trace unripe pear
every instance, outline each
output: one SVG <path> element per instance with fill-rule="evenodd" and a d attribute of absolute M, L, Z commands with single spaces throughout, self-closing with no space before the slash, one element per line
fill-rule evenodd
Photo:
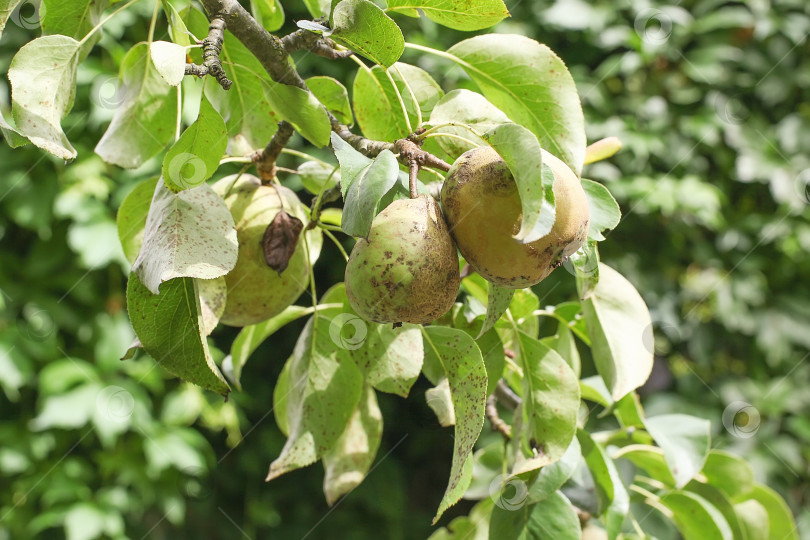
<path fill-rule="evenodd" d="M 512 174 L 507 165 L 494 149 L 486 145 L 464 153 L 456 160 L 449 172 L 442 188 L 441 198 L 442 208 L 460 252 L 473 269 L 486 279 L 500 286 L 510 288 L 524 288 L 537 284 L 545 278 L 566 258 L 580 248 L 587 238 L 589 226 L 589 208 L 587 199 L 579 179 L 565 163 L 543 150 L 543 163 L 550 167 L 554 175 L 553 189 L 556 209 L 555 221 L 549 234 L 531 243 L 521 244 L 512 237 L 521 229 L 522 209 L 519 193 Z"/>
<path fill-rule="evenodd" d="M 256 176 L 243 174 L 238 176 L 229 176 L 215 183 L 212 187 L 223 198 L 233 217 L 237 232 L 238 246 L 238 258 L 235 266 L 225 277 L 227 288 L 226 304 L 220 322 L 227 325 L 240 327 L 258 323 L 278 314 L 298 298 L 305 289 L 308 282 L 308 272 L 303 235 L 298 239 L 298 243 L 286 269 L 280 274 L 268 266 L 265 260 L 262 243 L 263 236 L 267 227 L 282 208 L 290 214 L 304 220 L 306 215 L 304 207 L 294 192 L 282 186 L 264 186 Z"/>
<path fill-rule="evenodd" d="M 458 293 L 460 278 L 457 252 L 438 204 L 431 196 L 423 195 L 413 199 L 402 199 L 394 201 L 374 218 L 367 239 L 360 239 L 352 250 L 345 272 L 346 292 L 351 306 L 362 318 L 379 323 L 394 323 L 405 322 L 417 324 L 428 323 L 440 317 L 452 307 Z"/>

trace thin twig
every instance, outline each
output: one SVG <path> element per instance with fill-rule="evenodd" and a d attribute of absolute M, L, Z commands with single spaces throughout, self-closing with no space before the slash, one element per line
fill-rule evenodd
<path fill-rule="evenodd" d="M 185 75 L 193 75 L 201 77 L 209 74 L 214 77 L 217 81 L 225 90 L 229 89 L 232 83 L 227 77 L 221 63 L 220 56 L 224 40 L 224 32 L 226 28 L 225 20 L 221 17 L 215 16 L 211 18 L 208 36 L 202 41 L 203 51 L 203 65 L 187 64 L 185 70 Z"/>
<path fill-rule="evenodd" d="M 490 423 L 493 430 L 499 432 L 507 439 L 511 439 L 512 433 L 511 426 L 501 419 L 497 410 L 497 399 L 494 393 L 486 400 L 485 412 L 486 416 Z"/>

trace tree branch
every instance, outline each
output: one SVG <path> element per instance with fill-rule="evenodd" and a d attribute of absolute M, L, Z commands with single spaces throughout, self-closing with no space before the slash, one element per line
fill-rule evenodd
<path fill-rule="evenodd" d="M 203 77 L 209 74 L 214 77 L 217 81 L 225 90 L 229 89 L 232 83 L 227 77 L 221 63 L 220 56 L 224 40 L 224 33 L 226 26 L 225 21 L 219 17 L 212 17 L 209 27 L 209 31 L 208 36 L 202 41 L 203 51 L 203 65 L 198 65 L 191 63 L 187 64 L 185 70 L 185 75 L 194 75 L 199 77 Z"/>
<path fill-rule="evenodd" d="M 300 50 L 308 50 L 320 56 L 330 59 L 338 59 L 347 58 L 353 54 L 352 50 L 337 51 L 335 42 L 329 38 L 325 38 L 318 34 L 308 30 L 300 29 L 281 38 L 281 40 L 287 52 L 290 53 Z"/>
<path fill-rule="evenodd" d="M 271 181 L 275 176 L 277 168 L 275 164 L 283 148 L 286 146 L 294 132 L 293 126 L 289 123 L 285 121 L 278 122 L 278 129 L 266 146 L 262 151 L 256 152 L 250 157 L 255 164 L 260 177 L 264 181 Z"/>
<path fill-rule="evenodd" d="M 497 410 L 497 399 L 495 393 L 494 393 L 486 400 L 485 411 L 486 416 L 490 423 L 493 430 L 499 432 L 507 439 L 511 439 L 512 433 L 511 426 L 501 419 Z"/>

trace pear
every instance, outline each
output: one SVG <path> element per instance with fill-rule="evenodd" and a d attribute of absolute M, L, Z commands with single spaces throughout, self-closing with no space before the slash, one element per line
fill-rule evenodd
<path fill-rule="evenodd" d="M 453 305 L 458 293 L 460 278 L 457 252 L 438 203 L 431 197 L 423 195 L 413 199 L 400 199 L 393 202 L 373 219 L 367 240 L 360 238 L 352 250 L 345 272 L 346 292 L 351 306 L 362 318 L 379 323 L 428 323 L 444 315 Z"/>
<path fill-rule="evenodd" d="M 555 221 L 549 234 L 531 243 L 521 244 L 512 237 L 520 230 L 522 215 L 520 196 L 514 179 L 507 165 L 494 149 L 486 145 L 464 153 L 455 161 L 442 187 L 441 204 L 460 252 L 473 269 L 490 282 L 506 288 L 524 288 L 537 284 L 548 276 L 566 258 L 580 248 L 587 238 L 589 226 L 589 207 L 585 193 L 577 176 L 566 164 L 548 152 L 543 151 L 543 162 L 550 167 L 554 175 L 553 189 L 556 209 Z"/>
<path fill-rule="evenodd" d="M 268 266 L 265 259 L 262 242 L 264 232 L 281 209 L 300 219 L 305 219 L 306 213 L 304 207 L 293 191 L 282 186 L 264 186 L 257 177 L 247 174 L 222 178 L 211 187 L 223 198 L 233 217 L 237 232 L 238 254 L 236 265 L 225 277 L 227 292 L 225 307 L 219 322 L 227 325 L 240 327 L 258 323 L 278 314 L 295 301 L 306 288 L 308 281 L 308 272 L 303 235 L 298 238 L 296 247 L 285 269 L 280 273 Z"/>

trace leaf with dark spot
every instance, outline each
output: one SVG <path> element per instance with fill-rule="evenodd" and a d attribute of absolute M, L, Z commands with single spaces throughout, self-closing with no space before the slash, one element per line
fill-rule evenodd
<path fill-rule="evenodd" d="M 303 222 L 282 209 L 276 215 L 265 231 L 262 242 L 264 257 L 268 266 L 280 274 L 286 269 L 297 245 L 298 239 L 303 229 Z"/>

